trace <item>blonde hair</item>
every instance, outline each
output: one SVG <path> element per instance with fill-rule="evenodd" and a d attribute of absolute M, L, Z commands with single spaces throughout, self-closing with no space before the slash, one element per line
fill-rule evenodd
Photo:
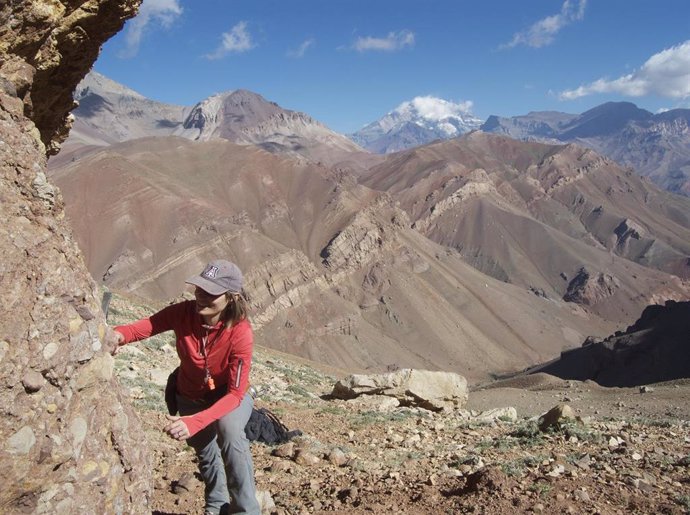
<path fill-rule="evenodd" d="M 231 327 L 248 317 L 248 312 L 249 310 L 247 296 L 243 289 L 239 292 L 227 292 L 225 293 L 228 303 L 222 314 L 221 318 L 226 329 Z"/>

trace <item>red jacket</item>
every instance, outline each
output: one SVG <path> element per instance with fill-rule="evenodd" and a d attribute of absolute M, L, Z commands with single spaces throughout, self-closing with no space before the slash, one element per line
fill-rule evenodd
<path fill-rule="evenodd" d="M 209 391 L 205 378 L 205 361 L 201 351 L 202 338 L 206 336 L 207 365 L 217 389 L 227 389 L 227 393 L 206 410 L 183 418 L 192 436 L 208 425 L 236 408 L 240 403 L 248 388 L 253 346 L 253 336 L 251 326 L 248 320 L 243 320 L 224 330 L 222 321 L 210 329 L 206 329 L 193 301 L 185 301 L 165 308 L 151 316 L 128 325 L 115 327 L 123 335 L 126 343 L 141 340 L 168 330 L 174 330 L 176 337 L 176 349 L 181 362 L 177 380 L 177 391 L 181 396 L 194 400 L 202 399 Z"/>

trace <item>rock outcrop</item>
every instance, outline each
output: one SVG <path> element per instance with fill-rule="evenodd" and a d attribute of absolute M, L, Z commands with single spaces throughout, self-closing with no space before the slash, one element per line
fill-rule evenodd
<path fill-rule="evenodd" d="M 566 293 L 562 298 L 567 302 L 572 302 L 591 306 L 612 296 L 620 286 L 620 282 L 614 277 L 609 274 L 601 272 L 594 277 L 583 267 L 570 282 Z"/>
<path fill-rule="evenodd" d="M 46 154 L 56 151 L 67 132 L 73 89 L 93 63 L 103 42 L 120 29 L 126 18 L 135 15 L 139 0 L 60 1 L 56 2 L 5 2 L 0 9 L 0 174 L 0 215 L 3 221 L 0 238 L 3 255 L 0 277 L 2 312 L 0 316 L 0 443 L 0 505 L 5 513 L 146 513 L 150 494 L 147 453 L 143 444 L 139 420 L 121 395 L 113 379 L 113 361 L 105 346 L 106 324 L 99 306 L 97 290 L 65 221 L 61 195 L 45 176 Z"/>
<path fill-rule="evenodd" d="M 2 68 L 3 88 L 12 90 L 12 95 L 23 101 L 23 113 L 33 121 L 40 134 L 40 138 L 50 154 L 57 153 L 60 144 L 67 136 L 69 129 L 68 116 L 74 105 L 72 95 L 77 85 L 87 73 L 96 59 L 103 43 L 121 29 L 125 21 L 136 14 L 140 0 L 64 0 L 60 2 L 26 2 L 11 0 L 0 9 L 0 18 L 3 22 L 0 31 L 0 52 L 3 56 Z"/>

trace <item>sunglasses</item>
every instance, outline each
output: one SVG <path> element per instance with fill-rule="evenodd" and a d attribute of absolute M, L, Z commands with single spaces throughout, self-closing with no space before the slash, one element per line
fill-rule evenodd
<path fill-rule="evenodd" d="M 210 299 L 214 299 L 214 300 L 226 294 L 224 293 L 216 294 L 212 294 L 208 292 L 197 286 L 196 288 L 195 286 L 194 294 L 198 296 L 203 297 Z"/>

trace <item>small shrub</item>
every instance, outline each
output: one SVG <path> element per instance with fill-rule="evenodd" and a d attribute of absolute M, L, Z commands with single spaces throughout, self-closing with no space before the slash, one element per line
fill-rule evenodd
<path fill-rule="evenodd" d="M 674 498 L 674 501 L 685 509 L 685 510 L 690 511 L 690 495 L 679 495 Z"/>
<path fill-rule="evenodd" d="M 525 466 L 529 468 L 533 468 L 539 466 L 544 460 L 548 459 L 548 456 L 541 454 L 537 455 L 532 455 L 522 458 L 522 461 Z"/>
<path fill-rule="evenodd" d="M 528 487 L 528 490 L 536 493 L 541 498 L 546 497 L 553 487 L 551 484 L 544 482 L 538 482 L 534 483 Z"/>
<path fill-rule="evenodd" d="M 508 434 L 516 439 L 519 444 L 523 446 L 532 446 L 537 445 L 542 442 L 543 438 L 542 434 L 539 429 L 536 421 L 529 421 L 522 424 Z"/>
<path fill-rule="evenodd" d="M 524 464 L 523 460 L 516 460 L 512 461 L 509 461 L 501 464 L 501 469 L 507 476 L 514 477 L 521 477 L 524 473 Z"/>
<path fill-rule="evenodd" d="M 343 407 L 337 406 L 328 405 L 320 409 L 316 414 L 326 414 L 338 416 L 345 416 L 348 412 Z"/>
<path fill-rule="evenodd" d="M 405 420 L 411 416 L 409 412 L 397 410 L 389 413 L 372 411 L 364 411 L 356 415 L 352 423 L 353 426 L 364 426 L 382 423 L 398 422 Z"/>
<path fill-rule="evenodd" d="M 561 425 L 559 432 L 563 433 L 566 438 L 569 438 L 575 436 L 578 440 L 596 443 L 603 441 L 603 438 L 600 432 L 592 430 L 582 424 L 576 423 L 568 423 Z"/>
<path fill-rule="evenodd" d="M 287 387 L 288 391 L 293 393 L 299 396 L 304 397 L 310 398 L 312 396 L 311 395 L 306 389 L 299 385 L 295 384 L 292 384 Z"/>
<path fill-rule="evenodd" d="M 670 428 L 676 425 L 671 419 L 657 419 L 646 417 L 638 418 L 633 421 L 641 425 L 651 427 L 666 428 Z"/>

